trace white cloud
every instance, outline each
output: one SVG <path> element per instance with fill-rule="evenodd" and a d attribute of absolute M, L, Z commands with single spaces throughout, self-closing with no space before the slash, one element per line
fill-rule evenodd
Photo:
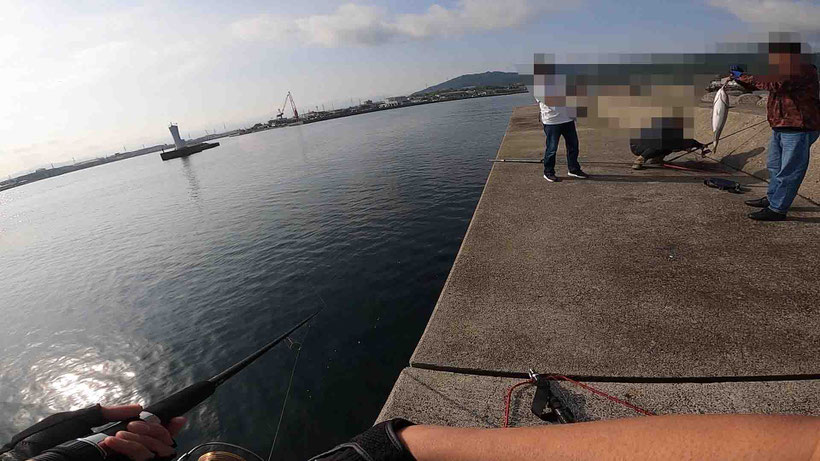
<path fill-rule="evenodd" d="M 820 5 L 815 1 L 793 0 L 708 0 L 709 4 L 715 7 L 724 8 L 744 22 L 766 26 L 774 30 L 799 31 L 817 31 L 820 27 Z"/>
<path fill-rule="evenodd" d="M 386 22 L 387 13 L 385 9 L 374 6 L 351 4 L 341 5 L 333 14 L 299 17 L 289 17 L 263 14 L 247 19 L 234 22 L 231 26 L 232 31 L 242 39 L 286 42 L 290 37 L 309 44 L 332 46 L 343 43 L 352 43 L 370 45 L 389 40 L 395 33 L 394 27 Z"/>
<path fill-rule="evenodd" d="M 510 0 L 502 2 L 495 0 L 471 0 L 461 2 L 458 8 L 448 9 L 436 4 L 431 6 L 424 14 L 405 14 L 398 17 L 396 23 L 398 30 L 402 33 L 412 37 L 444 36 L 496 30 L 518 26 L 534 20 L 538 14 L 548 9 L 558 9 L 549 6 L 549 2 L 542 2 L 538 4 L 525 0 Z M 574 2 L 564 2 L 565 6 Z"/>
<path fill-rule="evenodd" d="M 231 26 L 232 33 L 246 40 L 278 41 L 285 42 L 289 37 L 306 44 L 330 47 L 345 45 L 375 45 L 395 40 L 408 39 L 418 39 L 453 36 L 511 28 L 528 23 L 545 11 L 563 9 L 577 5 L 581 0 L 550 1 L 516 0 L 499 1 L 495 0 L 460 0 L 456 7 L 448 8 L 434 3 L 424 13 L 391 15 L 385 8 L 364 4 L 348 3 L 340 6 L 334 13 L 297 17 L 264 14 L 234 22 Z"/>

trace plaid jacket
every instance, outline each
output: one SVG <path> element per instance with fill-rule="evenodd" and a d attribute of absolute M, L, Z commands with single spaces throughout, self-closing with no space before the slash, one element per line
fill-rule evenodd
<path fill-rule="evenodd" d="M 798 75 L 786 77 L 780 76 L 757 76 L 746 74 L 741 75 L 736 81 L 745 87 L 769 91 L 767 106 L 767 117 L 771 128 L 796 128 L 816 131 L 820 130 L 820 86 L 817 69 L 814 65 L 804 65 Z"/>

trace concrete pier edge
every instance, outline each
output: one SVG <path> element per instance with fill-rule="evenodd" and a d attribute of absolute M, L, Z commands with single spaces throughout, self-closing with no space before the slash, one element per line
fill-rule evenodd
<path fill-rule="evenodd" d="M 819 312 L 813 306 L 819 292 L 812 254 L 820 254 L 820 195 L 820 165 L 813 163 L 787 223 L 754 223 L 745 218 L 742 200 L 765 192 L 765 155 L 770 131 L 767 124 L 722 141 L 713 159 L 681 158 L 682 165 L 705 168 L 704 174 L 662 169 L 634 172 L 627 167 L 633 156 L 621 145 L 579 125 L 581 159 L 594 180 L 546 184 L 537 164 L 494 163 L 443 290 L 407 368 L 402 371 L 377 420 L 401 416 L 420 423 L 496 427 L 502 415 L 501 397 L 509 386 L 524 379 L 529 366 L 539 372 L 565 374 L 660 413 L 734 412 L 820 414 Z M 534 105 L 515 109 L 495 158 L 538 158 L 542 155 L 543 135 Z M 636 415 L 631 411 L 563 382 L 566 400 L 583 421 Z M 701 181 L 711 173 L 737 180 L 751 189 L 751 195 L 732 197 L 704 187 Z M 544 424 L 528 412 L 533 391 L 530 387 L 514 396 L 512 425 Z M 731 134 L 766 119 L 759 109 L 732 111 L 723 133 Z M 695 137 L 705 143 L 711 140 L 707 108 L 697 108 Z M 562 252 L 572 241 L 580 241 L 577 255 Z M 641 268 L 660 272 L 642 275 Z M 629 274 L 641 274 L 635 284 Z"/>

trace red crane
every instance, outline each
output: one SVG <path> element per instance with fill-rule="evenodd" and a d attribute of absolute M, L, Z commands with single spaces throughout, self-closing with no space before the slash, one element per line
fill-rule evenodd
<path fill-rule="evenodd" d="M 284 116 L 284 111 L 287 106 L 288 101 L 290 101 L 291 107 L 294 115 L 294 119 L 298 120 L 299 118 L 298 112 L 292 96 L 290 90 L 286 96 L 282 109 L 280 109 L 277 115 L 277 118 L 280 119 Z"/>

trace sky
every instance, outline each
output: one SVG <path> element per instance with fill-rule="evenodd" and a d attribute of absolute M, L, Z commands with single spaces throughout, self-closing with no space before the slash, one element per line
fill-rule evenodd
<path fill-rule="evenodd" d="M 532 62 L 533 53 L 586 53 L 703 52 L 713 43 L 754 31 L 778 29 L 811 32 L 820 28 L 820 2 L 803 0 L 456 0 L 318 0 L 304 1 L 194 0 L 188 1 L 0 0 L 0 178 L 20 174 L 51 163 L 55 165 L 171 141 L 167 128 L 170 122 L 178 123 L 183 137 L 199 137 L 207 130 L 244 127 L 273 118 L 290 90 L 300 110 L 342 107 L 361 100 L 406 94 L 460 75 L 491 70 L 516 71 L 516 65 Z"/>

